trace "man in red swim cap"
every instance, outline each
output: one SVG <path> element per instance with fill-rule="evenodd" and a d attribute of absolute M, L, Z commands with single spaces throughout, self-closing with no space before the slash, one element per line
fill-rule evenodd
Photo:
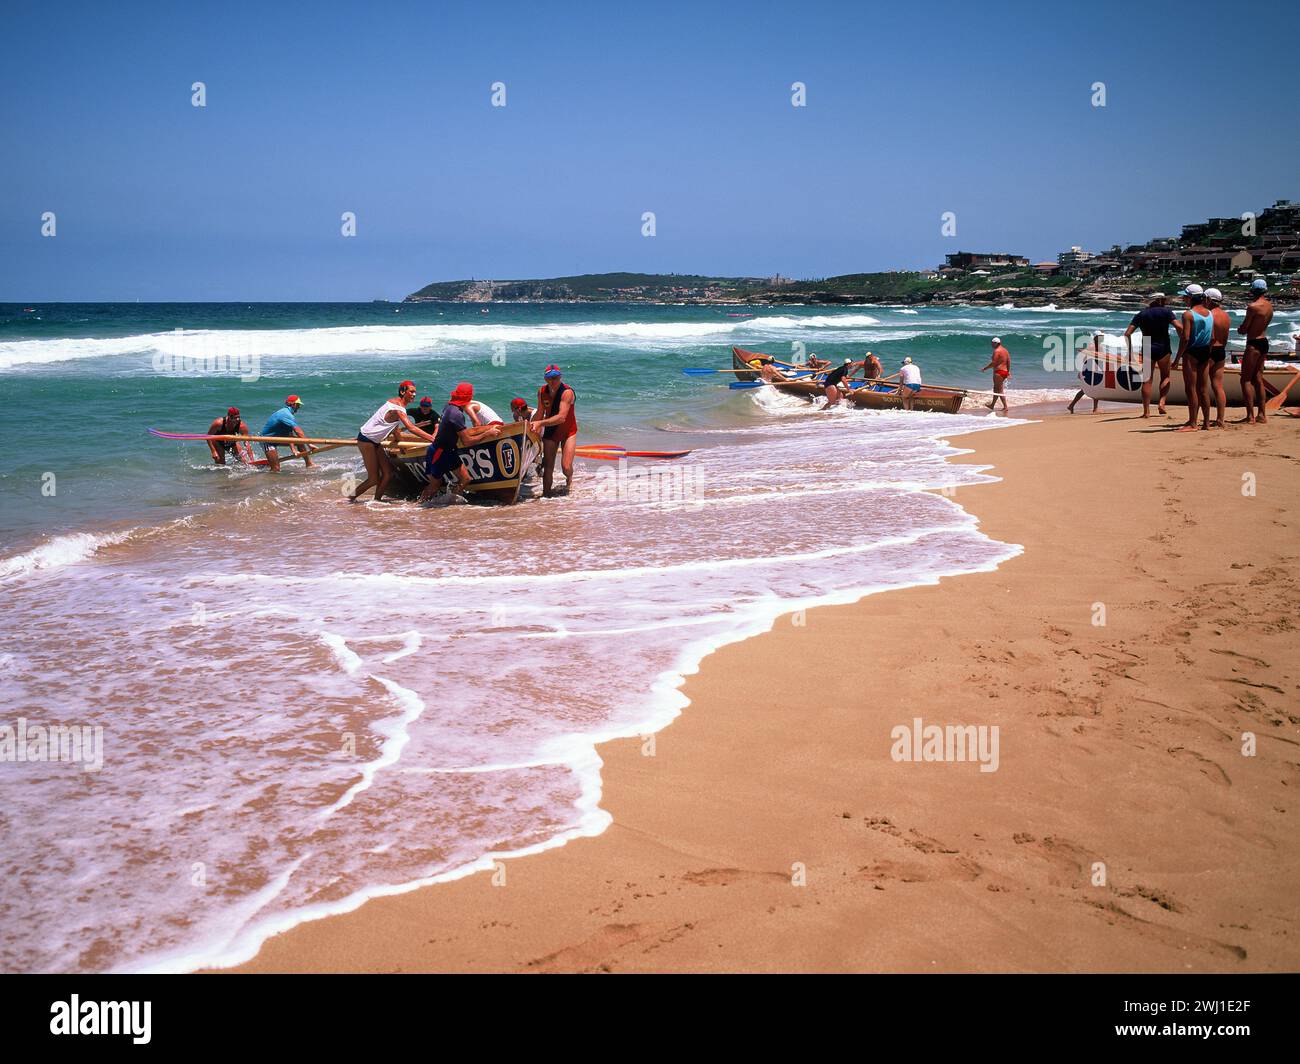
<path fill-rule="evenodd" d="M 228 441 L 207 440 L 214 464 L 226 465 L 225 456 L 227 452 L 232 452 L 237 462 L 250 463 L 254 460 L 251 444 L 240 441 Z M 224 416 L 213 420 L 207 431 L 207 435 L 235 435 L 250 436 L 251 434 L 237 407 L 231 406 Z"/>
<path fill-rule="evenodd" d="M 449 473 L 455 474 L 456 484 L 451 490 L 453 495 L 463 494 L 470 479 L 469 474 L 460 461 L 455 449 L 500 435 L 500 425 L 471 426 L 465 409 L 473 399 L 473 386 L 467 382 L 459 382 L 452 391 L 448 403 L 442 411 L 433 443 L 426 453 L 425 472 L 429 480 L 419 497 L 419 502 L 427 502 L 444 491 L 444 477 Z"/>

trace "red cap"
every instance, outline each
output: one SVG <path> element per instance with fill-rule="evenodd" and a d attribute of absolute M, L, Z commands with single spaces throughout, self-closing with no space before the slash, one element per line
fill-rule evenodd
<path fill-rule="evenodd" d="M 425 405 L 432 406 L 433 402 L 431 398 L 427 395 L 420 398 L 419 405 L 424 407 Z"/>
<path fill-rule="evenodd" d="M 512 398 L 510 405 L 512 409 L 516 409 L 525 408 L 527 405 L 526 401 L 521 397 Z"/>
<path fill-rule="evenodd" d="M 473 398 L 473 386 L 468 382 L 459 382 L 452 391 L 450 397 L 450 402 L 452 405 L 463 406 L 467 405 Z"/>
<path fill-rule="evenodd" d="M 414 382 L 410 380 L 404 380 L 399 385 L 399 392 L 409 389 L 413 391 L 416 390 L 416 386 Z"/>
<path fill-rule="evenodd" d="M 232 406 L 228 407 L 227 416 L 233 416 L 237 417 L 240 416 L 240 410 L 236 407 Z"/>
<path fill-rule="evenodd" d="M 291 394 L 286 399 L 286 405 L 301 404 L 300 398 L 295 394 Z"/>

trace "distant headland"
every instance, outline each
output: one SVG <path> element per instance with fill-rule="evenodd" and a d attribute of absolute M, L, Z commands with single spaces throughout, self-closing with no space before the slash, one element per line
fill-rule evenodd
<path fill-rule="evenodd" d="M 1033 263 L 1024 256 L 998 252 L 958 252 L 947 255 L 945 263 L 930 270 L 877 272 L 798 280 L 777 276 L 766 278 L 620 272 L 525 280 L 459 280 L 432 283 L 407 296 L 404 302 L 621 302 L 675 304 L 811 305 L 898 303 L 906 305 L 972 303 L 993 305 L 1044 302 L 1063 307 L 1132 307 L 1156 288 L 1171 294 L 1188 281 L 1218 281 L 1230 302 L 1258 276 L 1267 278 L 1275 302 L 1300 302 L 1300 205 L 1281 199 L 1268 209 L 1238 218 L 1215 218 L 1184 226 L 1179 237 L 1158 237 L 1141 244 L 1094 253 L 1077 246 L 1060 253 L 1055 261 Z"/>

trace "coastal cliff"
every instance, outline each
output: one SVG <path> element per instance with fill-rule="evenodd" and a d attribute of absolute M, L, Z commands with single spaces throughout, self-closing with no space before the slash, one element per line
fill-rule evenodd
<path fill-rule="evenodd" d="M 1013 270 L 989 275 L 948 278 L 907 271 L 845 275 L 815 280 L 792 281 L 784 278 L 716 277 L 697 275 L 615 273 L 528 280 L 463 280 L 432 283 L 406 297 L 405 302 L 582 302 L 772 305 L 841 305 L 883 303 L 910 305 L 985 304 L 1053 304 L 1063 307 L 1137 308 L 1154 289 L 1174 294 L 1187 279 L 1165 274 L 1128 274 L 1085 279 L 1042 275 L 1033 270 Z M 1220 282 L 1230 303 L 1245 302 L 1243 285 L 1225 280 Z M 1270 292 L 1275 303 L 1294 304 L 1300 296 L 1290 285 Z"/>

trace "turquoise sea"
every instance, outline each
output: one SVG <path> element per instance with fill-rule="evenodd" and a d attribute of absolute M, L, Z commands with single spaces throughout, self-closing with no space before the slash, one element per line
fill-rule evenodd
<path fill-rule="evenodd" d="M 604 830 L 598 742 L 666 727 L 687 705 L 678 688 L 712 649 L 772 627 L 793 611 L 996 567 L 1020 548 L 993 540 L 942 490 L 989 480 L 987 468 L 949 462 L 956 434 L 1017 427 L 1016 411 L 1074 394 L 1073 373 L 1045 368 L 1045 340 L 1127 325 L 1127 314 L 1024 308 L 771 308 L 599 305 L 67 305 L 0 306 L 0 730 L 68 725 L 102 737 L 97 766 L 29 743 L 0 757 L 0 844 L 8 887 L 0 897 L 0 970 L 182 970 L 240 962 L 280 929 Z M 504 507 L 349 504 L 343 498 L 359 459 L 344 449 L 278 475 L 211 464 L 203 445 L 157 441 L 146 429 L 200 430 L 233 403 L 255 432 L 290 391 L 305 399 L 300 418 L 308 433 L 349 437 L 405 377 L 440 404 L 459 379 L 502 413 L 513 395 L 533 397 L 548 362 L 558 362 L 577 393 L 581 440 L 692 453 L 674 463 L 580 461 L 573 494 Z M 767 390 L 731 391 L 726 377 L 687 378 L 683 366 L 729 367 L 732 344 L 783 356 L 879 354 L 889 372 L 911 355 L 930 382 L 979 387 L 993 334 L 1013 353 L 1012 418 L 989 418 L 974 393 L 961 415 L 822 409 Z"/>

